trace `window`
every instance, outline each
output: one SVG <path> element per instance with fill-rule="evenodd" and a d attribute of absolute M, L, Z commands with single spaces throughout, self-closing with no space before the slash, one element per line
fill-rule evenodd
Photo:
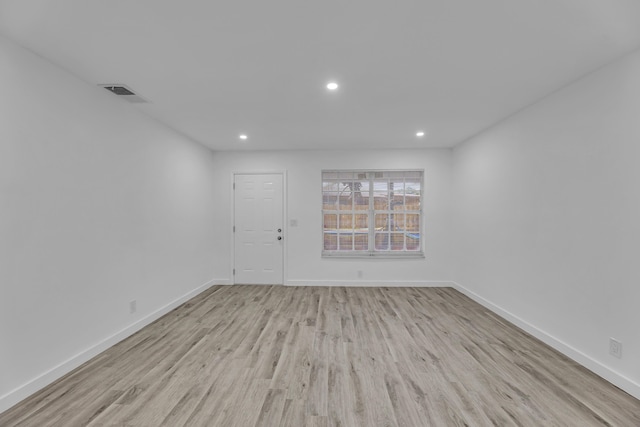
<path fill-rule="evenodd" d="M 323 233 L 323 256 L 394 256 L 417 257 L 423 256 L 421 234 L 423 171 L 389 171 L 385 170 L 353 171 L 332 170 L 322 172 Z"/>

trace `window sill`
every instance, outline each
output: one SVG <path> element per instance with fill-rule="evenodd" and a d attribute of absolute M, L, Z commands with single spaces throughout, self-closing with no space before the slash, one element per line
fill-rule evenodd
<path fill-rule="evenodd" d="M 424 253 L 419 251 L 413 252 L 391 253 L 386 253 L 378 252 L 374 253 L 364 252 L 348 253 L 342 252 L 322 251 L 322 258 L 330 259 L 346 258 L 370 259 L 374 258 L 378 259 L 382 258 L 391 259 L 424 259 L 425 257 Z"/>

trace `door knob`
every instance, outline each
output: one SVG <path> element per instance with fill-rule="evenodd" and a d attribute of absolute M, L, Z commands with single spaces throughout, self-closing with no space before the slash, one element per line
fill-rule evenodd
<path fill-rule="evenodd" d="M 280 232 L 278 233 L 282 232 L 282 229 L 278 228 L 280 229 L 277 229 L 277 232 Z"/>
<path fill-rule="evenodd" d="M 277 239 L 278 240 L 282 240 L 282 236 L 278 236 Z"/>

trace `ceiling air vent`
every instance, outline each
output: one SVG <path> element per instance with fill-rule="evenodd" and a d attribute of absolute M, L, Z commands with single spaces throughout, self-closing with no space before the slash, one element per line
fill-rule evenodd
<path fill-rule="evenodd" d="M 144 103 L 149 102 L 135 93 L 135 92 L 125 85 L 121 84 L 101 84 L 99 86 L 104 88 L 116 95 L 117 95 L 126 100 L 133 103 Z"/>

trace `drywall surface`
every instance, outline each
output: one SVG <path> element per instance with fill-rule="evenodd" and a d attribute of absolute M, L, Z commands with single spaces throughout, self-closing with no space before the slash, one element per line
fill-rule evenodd
<path fill-rule="evenodd" d="M 460 286 L 500 311 L 509 313 L 544 339 L 606 378 L 640 398 L 640 311 L 637 306 L 640 299 L 640 166 L 640 53 L 636 53 L 590 75 L 508 119 L 455 149 L 453 158 L 455 259 L 454 276 Z M 623 342 L 622 359 L 609 355 L 609 337 Z"/>
<path fill-rule="evenodd" d="M 0 263 L 0 411 L 54 379 L 113 338 L 132 331 L 212 280 L 214 233 L 211 218 L 216 207 L 211 196 L 214 187 L 212 153 L 147 118 L 129 104 L 74 77 L 0 37 Z M 137 300 L 137 312 L 130 314 L 129 302 Z"/>
<path fill-rule="evenodd" d="M 269 172 L 286 172 L 285 244 L 285 283 L 292 285 L 406 285 L 427 286 L 431 284 L 450 284 L 450 237 L 451 149 L 420 149 L 415 150 L 318 151 L 236 152 L 219 152 L 215 153 L 216 196 L 221 206 L 229 206 L 216 212 L 216 241 L 227 243 L 217 247 L 215 262 L 216 277 L 222 277 L 225 272 L 231 283 L 232 253 L 232 173 Z M 424 169 L 424 237 L 425 259 L 346 259 L 322 258 L 322 217 L 321 172 L 325 169 Z M 291 220 L 297 221 L 297 226 L 291 226 Z M 362 277 L 358 277 L 358 271 L 362 271 Z"/>

